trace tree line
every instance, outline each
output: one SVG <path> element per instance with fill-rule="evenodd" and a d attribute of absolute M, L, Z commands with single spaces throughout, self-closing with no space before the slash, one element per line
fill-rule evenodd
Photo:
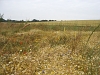
<path fill-rule="evenodd" d="M 3 18 L 4 14 L 0 14 L 0 22 L 44 22 L 53 21 L 57 21 L 55 20 L 38 20 L 36 19 L 24 21 L 25 20 L 14 20 L 8 19 L 6 20 Z"/>

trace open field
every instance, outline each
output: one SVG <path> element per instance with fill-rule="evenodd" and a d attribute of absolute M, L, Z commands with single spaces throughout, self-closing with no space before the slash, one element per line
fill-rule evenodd
<path fill-rule="evenodd" d="M 61 21 L 49 22 L 45 22 L 19 23 L 13 23 L 9 22 L 5 23 L 1 22 L 0 25 L 0 75 L 100 75 L 100 20 L 79 20 L 81 21 L 75 20 L 77 21 Z"/>

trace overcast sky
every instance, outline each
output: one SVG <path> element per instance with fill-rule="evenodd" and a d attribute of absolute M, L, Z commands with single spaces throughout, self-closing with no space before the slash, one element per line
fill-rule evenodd
<path fill-rule="evenodd" d="M 0 0 L 0 13 L 3 14 L 4 14 L 4 19 L 11 19 L 20 20 L 24 19 L 22 20 L 28 20 L 37 19 L 39 20 L 46 19 L 50 20 L 48 19 L 64 20 L 78 20 L 82 19 L 80 20 L 87 19 L 100 19 L 100 0 Z"/>

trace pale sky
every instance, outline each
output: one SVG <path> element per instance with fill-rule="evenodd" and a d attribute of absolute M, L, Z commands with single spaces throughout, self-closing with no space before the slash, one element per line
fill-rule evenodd
<path fill-rule="evenodd" d="M 61 20 L 78 20 L 95 19 L 96 20 L 100 19 L 100 0 L 0 0 L 0 13 L 3 14 L 4 14 L 4 19 L 9 19 L 20 20 L 24 19 L 22 20 L 29 20 L 36 19 L 40 20 L 45 19 L 50 20 L 48 19 Z"/>

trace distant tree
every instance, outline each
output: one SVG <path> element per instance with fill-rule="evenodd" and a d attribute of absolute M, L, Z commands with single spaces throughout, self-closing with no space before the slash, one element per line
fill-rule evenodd
<path fill-rule="evenodd" d="M 39 20 L 33 19 L 32 22 L 39 22 Z"/>
<path fill-rule="evenodd" d="M 55 20 L 48 20 L 51 21 L 57 21 Z"/>
<path fill-rule="evenodd" d="M 41 22 L 47 22 L 49 20 L 41 20 Z"/>
<path fill-rule="evenodd" d="M 4 14 L 1 14 L 0 12 L 0 22 L 5 22 L 7 20 L 3 19 Z"/>
<path fill-rule="evenodd" d="M 16 21 L 19 22 L 24 22 L 24 20 L 19 20 L 21 21 Z"/>
<path fill-rule="evenodd" d="M 0 12 L 0 18 L 3 18 L 4 14 L 1 14 Z"/>
<path fill-rule="evenodd" d="M 11 22 L 11 19 L 7 19 L 7 22 Z"/>

